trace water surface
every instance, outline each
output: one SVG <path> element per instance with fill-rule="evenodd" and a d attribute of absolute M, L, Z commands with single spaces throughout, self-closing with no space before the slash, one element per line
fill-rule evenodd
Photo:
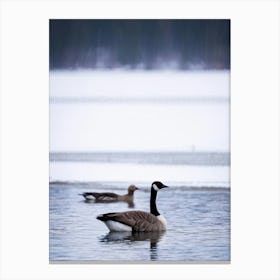
<path fill-rule="evenodd" d="M 94 190 L 94 186 L 99 185 L 97 191 L 111 191 L 125 194 L 127 188 L 113 187 L 108 187 L 108 184 L 97 183 L 92 185 L 82 184 L 50 184 L 50 224 L 49 239 L 50 245 L 49 258 L 52 262 L 57 260 L 70 261 L 122 261 L 126 262 L 133 261 L 196 261 L 200 262 L 215 261 L 230 261 L 230 192 L 228 188 L 205 188 L 197 189 L 182 187 L 172 187 L 162 190 L 158 194 L 158 208 L 168 221 L 167 231 L 163 233 L 143 233 L 139 234 L 125 233 L 110 233 L 105 225 L 95 218 L 99 214 L 109 212 L 136 210 L 149 211 L 149 198 L 150 194 L 148 185 L 142 185 L 142 190 L 135 192 L 135 203 L 134 208 L 122 202 L 106 204 L 100 203 L 87 203 L 78 194 L 85 191 Z"/>

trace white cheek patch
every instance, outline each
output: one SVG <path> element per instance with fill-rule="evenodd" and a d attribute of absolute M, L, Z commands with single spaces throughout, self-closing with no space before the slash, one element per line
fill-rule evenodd
<path fill-rule="evenodd" d="M 158 191 L 160 189 L 156 186 L 158 185 L 153 184 L 153 187 L 155 191 Z"/>

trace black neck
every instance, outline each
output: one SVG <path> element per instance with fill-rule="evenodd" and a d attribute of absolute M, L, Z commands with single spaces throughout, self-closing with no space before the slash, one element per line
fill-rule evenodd
<path fill-rule="evenodd" d="M 150 204 L 150 213 L 156 216 L 159 216 L 160 214 L 157 209 L 156 205 L 156 201 L 157 191 L 155 191 L 153 187 L 151 187 L 151 191 Z"/>

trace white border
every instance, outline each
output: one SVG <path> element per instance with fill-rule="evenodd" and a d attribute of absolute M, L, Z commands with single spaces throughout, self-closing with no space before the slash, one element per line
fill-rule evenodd
<path fill-rule="evenodd" d="M 279 75 L 279 1 L 273 1 L 137 1 L 21 1 L 1 1 L 1 178 L 1 279 L 148 279 L 279 279 L 279 220 Z M 215 265 L 52 265 L 48 261 L 48 18 L 231 18 L 232 55 L 231 84 L 231 141 L 232 163 L 231 167 L 232 205 L 232 253 L 231 264 Z"/>

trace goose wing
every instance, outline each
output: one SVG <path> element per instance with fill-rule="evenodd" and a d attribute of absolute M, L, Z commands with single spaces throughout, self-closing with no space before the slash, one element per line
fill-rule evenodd
<path fill-rule="evenodd" d="M 109 220 L 118 222 L 127 225 L 131 227 L 133 231 L 157 231 L 164 230 L 164 226 L 162 224 L 157 218 L 157 217 L 152 214 L 142 211 L 126 211 L 128 212 L 110 213 L 104 214 L 97 217 L 97 219 L 101 220 L 102 221 L 107 221 Z"/>

